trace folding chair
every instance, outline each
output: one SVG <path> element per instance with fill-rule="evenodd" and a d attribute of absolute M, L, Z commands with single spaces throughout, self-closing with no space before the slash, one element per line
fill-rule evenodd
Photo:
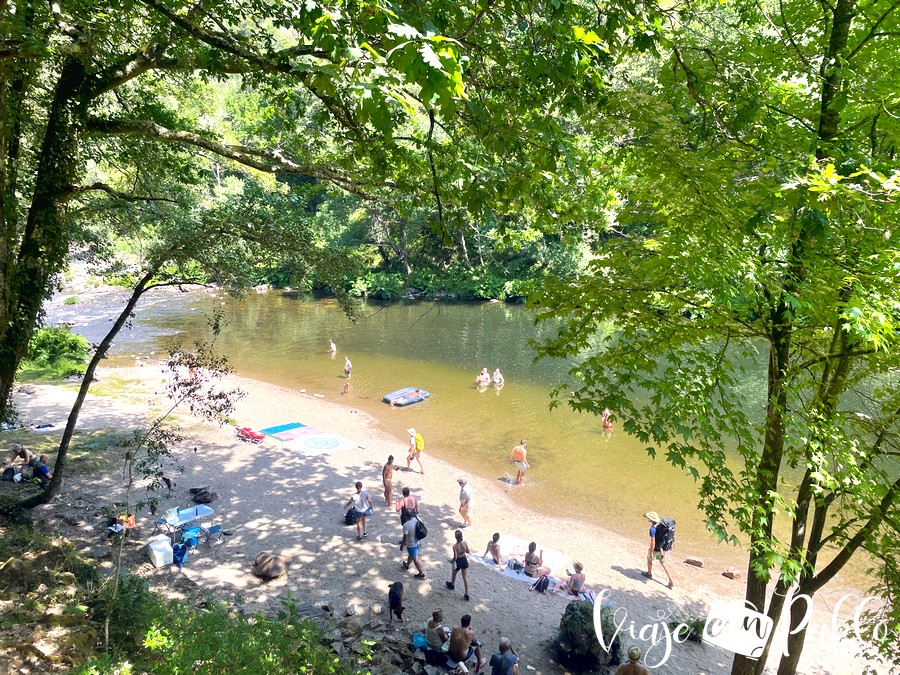
<path fill-rule="evenodd" d="M 213 525 L 205 530 L 205 542 L 209 548 L 211 546 L 211 542 L 214 538 L 221 540 L 223 537 L 223 529 L 221 525 Z"/>
<path fill-rule="evenodd" d="M 202 528 L 198 526 L 190 526 L 182 529 L 181 534 L 181 542 L 185 544 L 190 549 L 196 548 L 200 539 Z"/>
<path fill-rule="evenodd" d="M 175 528 L 171 524 L 166 521 L 165 517 L 161 517 L 157 518 L 155 522 L 154 535 L 161 532 L 170 535 L 174 534 Z"/>

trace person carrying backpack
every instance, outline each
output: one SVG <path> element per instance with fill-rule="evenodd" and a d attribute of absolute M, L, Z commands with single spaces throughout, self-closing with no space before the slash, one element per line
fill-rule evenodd
<path fill-rule="evenodd" d="M 650 511 L 643 515 L 651 524 L 649 531 L 649 545 L 647 557 L 647 571 L 641 574 L 646 577 L 652 579 L 652 566 L 654 560 L 658 561 L 668 577 L 668 588 L 674 588 L 674 581 L 665 561 L 666 554 L 672 549 L 674 542 L 674 536 L 675 520 L 670 518 L 661 518 L 657 512 Z"/>

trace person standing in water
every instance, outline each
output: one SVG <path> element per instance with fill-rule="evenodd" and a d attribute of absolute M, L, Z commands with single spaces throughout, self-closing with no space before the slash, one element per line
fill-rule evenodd
<path fill-rule="evenodd" d="M 519 445 L 515 446 L 510 453 L 509 460 L 510 464 L 515 463 L 517 469 L 516 484 L 520 485 L 524 484 L 525 473 L 529 465 L 526 458 L 526 447 L 527 439 L 522 438 Z"/>
<path fill-rule="evenodd" d="M 345 356 L 344 370 L 345 376 L 349 379 L 351 376 L 352 364 L 349 357 Z"/>
<path fill-rule="evenodd" d="M 613 431 L 613 425 L 610 419 L 611 414 L 608 408 L 604 408 L 601 415 L 602 425 L 604 431 Z"/>
<path fill-rule="evenodd" d="M 492 381 L 495 386 L 502 386 L 505 381 L 503 376 L 498 367 L 494 372 L 492 377 Z"/>
<path fill-rule="evenodd" d="M 335 355 L 337 350 L 336 344 L 330 339 L 328 340 L 329 348 L 329 352 L 331 355 L 333 359 Z"/>

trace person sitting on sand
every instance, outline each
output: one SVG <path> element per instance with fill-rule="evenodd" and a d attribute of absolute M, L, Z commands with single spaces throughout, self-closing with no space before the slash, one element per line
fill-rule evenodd
<path fill-rule="evenodd" d="M 583 572 L 583 565 L 579 562 L 575 561 L 574 564 L 574 573 L 571 573 L 567 568 L 566 572 L 569 576 L 568 580 L 564 585 L 565 590 L 571 594 L 577 596 L 584 591 L 585 575 Z"/>
<path fill-rule="evenodd" d="M 516 675 L 518 672 L 518 656 L 513 648 L 509 639 L 505 637 L 501 637 L 499 641 L 499 652 L 492 655 L 490 661 L 491 670 L 491 675 Z"/>
<path fill-rule="evenodd" d="M 549 567 L 543 566 L 543 549 L 541 549 L 540 554 L 536 553 L 536 542 L 531 542 L 528 547 L 528 551 L 525 555 L 524 560 L 524 572 L 526 576 L 535 578 L 544 575 L 549 575 L 550 571 Z"/>
<path fill-rule="evenodd" d="M 503 376 L 498 367 L 494 372 L 492 377 L 492 381 L 495 386 L 502 386 L 505 381 Z"/>
<path fill-rule="evenodd" d="M 444 616 L 442 608 L 438 608 L 433 611 L 432 618 L 427 621 L 425 625 L 425 637 L 428 648 L 434 650 L 441 651 L 450 638 L 451 630 L 449 627 L 443 625 Z"/>
<path fill-rule="evenodd" d="M 502 569 L 502 557 L 499 545 L 500 533 L 494 533 L 491 540 L 487 544 L 485 551 L 482 557 L 487 557 L 489 553 L 493 561 Z"/>
<path fill-rule="evenodd" d="M 640 646 L 633 645 L 627 650 L 629 662 L 619 666 L 614 675 L 651 675 L 649 670 L 639 663 L 642 653 Z"/>
<path fill-rule="evenodd" d="M 474 631 L 470 626 L 471 620 L 471 616 L 467 614 L 461 617 L 460 627 L 452 628 L 448 653 L 449 658 L 458 663 L 464 663 L 470 659 L 474 655 L 477 661 L 477 669 L 479 669 L 485 664 L 486 660 L 482 658 L 480 649 L 481 643 L 478 641 Z"/>

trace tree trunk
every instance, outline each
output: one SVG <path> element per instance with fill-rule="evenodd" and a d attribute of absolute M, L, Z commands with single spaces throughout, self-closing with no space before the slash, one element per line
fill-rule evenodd
<path fill-rule="evenodd" d="M 20 361 L 24 356 L 43 302 L 49 294 L 53 276 L 60 272 L 66 259 L 69 241 L 63 210 L 65 202 L 70 195 L 79 164 L 75 125 L 74 98 L 85 77 L 82 64 L 74 60 L 66 63 L 59 77 L 44 136 L 32 200 L 14 267 L 10 270 L 8 291 L 3 311 L 9 320 L 0 339 L 0 418 L 5 413 Z"/>
<path fill-rule="evenodd" d="M 120 331 L 133 315 L 134 309 L 150 281 L 158 270 L 157 265 L 141 279 L 134 289 L 125 307 L 120 313 L 110 330 L 99 344 L 86 370 L 70 414 L 60 443 L 51 481 L 48 488 L 20 504 L 24 508 L 30 508 L 50 501 L 60 488 L 65 471 L 68 451 L 79 415 L 96 371 L 101 361 L 105 358 L 109 348 Z"/>

